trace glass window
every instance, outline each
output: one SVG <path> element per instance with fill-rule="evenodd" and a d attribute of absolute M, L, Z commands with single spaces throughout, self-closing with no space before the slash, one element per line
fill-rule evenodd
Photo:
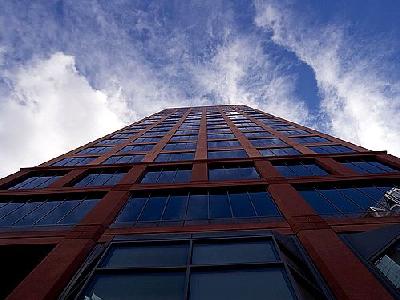
<path fill-rule="evenodd" d="M 355 160 L 347 159 L 342 162 L 343 164 L 354 171 L 358 173 L 365 174 L 374 174 L 387 173 L 396 172 L 398 171 L 394 169 L 389 166 L 386 165 L 377 161 L 370 160 L 364 159 L 359 159 Z"/>
<path fill-rule="evenodd" d="M 295 149 L 291 147 L 283 147 L 281 148 L 263 149 L 259 150 L 263 156 L 269 157 L 270 156 L 282 156 L 299 155 L 300 153 Z"/>
<path fill-rule="evenodd" d="M 116 139 L 114 138 L 123 139 L 129 138 L 134 134 L 130 133 L 116 133 L 118 134 L 114 134 L 111 138 Z"/>
<path fill-rule="evenodd" d="M 142 145 L 130 145 L 126 146 L 122 149 L 120 151 L 121 153 L 132 152 L 142 152 L 151 151 L 155 145 L 153 144 L 144 144 Z"/>
<path fill-rule="evenodd" d="M 129 140 L 127 139 L 107 139 L 103 140 L 97 143 L 99 145 L 114 145 L 127 142 Z"/>
<path fill-rule="evenodd" d="M 222 128 L 211 128 L 207 129 L 207 131 L 208 134 L 212 134 L 227 133 L 227 134 L 231 133 L 231 130 L 230 129 Z"/>
<path fill-rule="evenodd" d="M 159 266 L 163 267 L 174 266 L 185 266 L 187 263 L 187 259 L 189 247 L 189 243 L 161 243 L 157 244 L 139 243 L 134 246 L 130 244 L 124 244 L 112 247 L 102 263 L 102 266 L 114 268 L 125 267 L 150 267 Z"/>
<path fill-rule="evenodd" d="M 400 280 L 399 276 L 400 272 L 400 243 L 398 240 L 384 252 L 384 254 L 377 259 L 374 264 L 375 266 L 380 272 L 384 277 L 386 277 L 397 290 L 400 288 Z"/>
<path fill-rule="evenodd" d="M 239 147 L 242 145 L 238 142 L 240 141 L 233 140 L 235 141 L 216 141 L 208 142 L 208 148 L 226 148 L 235 147 Z"/>
<path fill-rule="evenodd" d="M 42 197 L 40 201 L 32 199 L 23 200 L 14 199 L 8 202 L 0 203 L 0 226 L 4 226 L 8 227 L 13 226 L 25 226 L 48 225 L 54 225 L 58 224 L 63 225 L 75 224 L 81 220 L 92 207 L 100 200 L 96 198 L 70 198 L 61 196 L 59 197 L 50 198 Z"/>
<path fill-rule="evenodd" d="M 259 175 L 254 167 L 247 165 L 233 165 L 229 164 L 225 165 L 209 166 L 209 180 L 224 180 L 257 179 L 259 178 Z"/>
<path fill-rule="evenodd" d="M 186 152 L 184 153 L 160 153 L 157 157 L 155 161 L 157 162 L 161 162 L 178 161 L 193 160 L 194 158 L 194 153 L 192 152 Z"/>
<path fill-rule="evenodd" d="M 252 238 L 249 234 L 241 233 L 236 236 L 221 233 L 216 236 L 202 233 L 201 235 L 194 234 L 190 237 L 162 237 L 156 236 L 152 239 L 146 239 L 130 241 L 113 242 L 90 274 L 88 282 L 78 296 L 75 291 L 79 290 L 80 284 L 88 274 L 78 273 L 72 281 L 78 285 L 70 287 L 69 293 L 64 294 L 65 298 L 86 299 L 211 299 L 302 299 L 299 289 L 294 289 L 294 285 L 304 288 L 301 282 L 306 281 L 310 299 L 323 299 L 327 298 L 316 277 L 316 272 L 310 267 L 310 263 L 298 248 L 297 243 L 293 242 L 294 238 L 288 237 L 291 247 L 286 247 L 285 242 L 278 245 L 270 234 L 260 235 Z M 278 254 L 283 249 L 289 254 L 283 262 Z M 289 277 L 288 271 L 294 275 L 301 271 L 302 280 L 296 280 L 297 276 Z M 193 244 L 193 252 L 191 257 L 189 244 Z M 290 257 L 296 257 L 296 264 Z"/>
<path fill-rule="evenodd" d="M 309 148 L 313 151 L 320 154 L 327 154 L 344 153 L 348 153 L 355 152 L 355 151 L 345 146 L 339 145 L 325 145 L 323 146 L 311 146 L 307 148 Z"/>
<path fill-rule="evenodd" d="M 235 138 L 234 134 L 208 134 L 208 139 L 233 139 Z"/>
<path fill-rule="evenodd" d="M 190 140 L 194 141 L 198 139 L 198 136 L 196 135 L 174 135 L 173 137 L 172 135 L 171 141 L 186 141 Z"/>
<path fill-rule="evenodd" d="M 182 142 L 178 143 L 168 143 L 164 148 L 164 150 L 172 151 L 183 150 L 195 150 L 196 148 L 196 143 L 186 142 Z"/>
<path fill-rule="evenodd" d="M 317 165 L 313 163 L 307 163 L 299 162 L 295 163 L 289 162 L 282 162 L 274 165 L 283 176 L 288 177 L 314 176 L 323 176 L 328 175 L 328 173 L 320 167 Z"/>
<path fill-rule="evenodd" d="M 302 144 L 315 143 L 326 143 L 331 142 L 327 139 L 322 137 L 316 136 L 312 136 L 310 137 L 304 137 L 292 138 L 297 142 Z"/>
<path fill-rule="evenodd" d="M 51 175 L 47 176 L 43 175 L 40 175 L 36 176 L 31 176 L 18 183 L 14 185 L 7 189 L 13 190 L 16 189 L 38 189 L 47 187 L 53 183 L 57 180 L 63 176 L 59 175 Z"/>
<path fill-rule="evenodd" d="M 142 183 L 176 183 L 189 182 L 191 178 L 191 174 L 192 172 L 191 168 L 183 167 L 168 167 L 155 170 L 150 170 L 146 173 L 141 182 Z"/>
<path fill-rule="evenodd" d="M 272 136 L 272 134 L 268 132 L 264 131 L 260 131 L 258 132 L 245 132 L 244 135 L 248 138 L 253 138 L 264 137 L 268 137 Z"/>
<path fill-rule="evenodd" d="M 231 240 L 219 240 L 215 242 L 199 242 L 194 244 L 193 249 L 192 263 L 201 265 L 210 264 L 221 264 L 244 263 L 252 263 L 273 261 L 277 261 L 277 256 L 274 249 L 273 244 L 270 240 L 262 240 L 259 239 L 255 240 L 247 240 L 243 241 Z"/>
<path fill-rule="evenodd" d="M 98 173 L 92 173 L 87 175 L 73 186 L 77 187 L 96 186 L 108 186 L 117 184 L 126 174 L 126 172 L 116 171 L 101 171 Z"/>
<path fill-rule="evenodd" d="M 90 147 L 83 149 L 76 154 L 102 154 L 107 152 L 113 148 L 109 147 L 105 147 L 107 146 L 100 147 L 101 146 L 97 147 Z"/>
<path fill-rule="evenodd" d="M 172 272 L 149 272 L 143 273 L 134 272 L 111 274 L 96 274 L 84 292 L 84 299 L 114 299 L 125 300 L 135 299 L 158 300 L 170 300 L 183 299 L 185 283 L 185 272 L 170 271 Z"/>
<path fill-rule="evenodd" d="M 262 131 L 265 129 L 259 126 L 238 126 L 238 127 L 242 132 L 249 131 Z"/>
<path fill-rule="evenodd" d="M 252 139 L 250 140 L 253 146 L 260 147 L 272 146 L 281 145 L 286 145 L 283 141 L 277 138 L 272 138 L 264 139 L 260 138 L 262 139 Z"/>
<path fill-rule="evenodd" d="M 158 137 L 141 137 L 137 139 L 136 138 L 135 143 L 152 143 L 157 142 L 162 138 Z"/>
<path fill-rule="evenodd" d="M 97 157 L 67 157 L 69 158 L 64 158 L 52 164 L 54 166 L 76 166 L 85 165 L 94 160 Z"/>
<path fill-rule="evenodd" d="M 208 157 L 209 159 L 226 158 L 247 158 L 248 156 L 245 150 L 240 149 L 238 150 L 220 151 L 208 151 Z"/>
<path fill-rule="evenodd" d="M 286 135 L 303 135 L 310 134 L 310 133 L 304 130 L 296 129 L 298 130 L 281 130 L 278 132 Z"/>
<path fill-rule="evenodd" d="M 230 219 L 243 218 L 275 218 L 281 216 L 270 195 L 265 191 L 253 191 L 245 192 L 221 190 L 222 191 L 211 191 L 203 193 L 165 193 L 141 196 L 132 196 L 115 221 L 116 224 L 122 224 L 126 223 L 133 224 L 145 222 L 156 222 L 161 225 L 167 225 L 170 220 L 178 221 Z"/>
<path fill-rule="evenodd" d="M 177 130 L 175 133 L 175 134 L 180 135 L 196 135 L 198 134 L 198 130 Z"/>
<path fill-rule="evenodd" d="M 142 161 L 142 160 L 144 157 L 144 155 L 116 155 L 118 156 L 113 156 L 109 157 L 106 161 L 103 162 L 103 164 L 116 164 L 133 163 Z"/>
<path fill-rule="evenodd" d="M 384 200 L 384 197 L 388 197 L 390 190 L 393 188 L 389 186 L 364 186 L 360 187 L 334 187 L 324 188 L 314 187 L 310 189 L 298 190 L 303 197 L 318 213 L 322 215 L 357 216 L 370 214 L 374 211 L 373 207 L 379 207 Z"/>
<path fill-rule="evenodd" d="M 211 300 L 230 299 L 234 300 L 251 299 L 265 299 L 267 294 L 267 299 L 294 299 L 283 269 L 284 268 L 276 268 L 243 269 L 231 270 L 205 271 L 194 271 L 191 276 L 190 287 L 190 300 L 201 300 L 206 299 Z"/>

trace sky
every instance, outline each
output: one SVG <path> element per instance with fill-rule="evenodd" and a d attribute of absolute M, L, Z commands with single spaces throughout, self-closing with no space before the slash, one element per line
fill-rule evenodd
<path fill-rule="evenodd" d="M 17 171 L 22 167 L 34 166 L 91 141 L 164 108 L 197 105 L 230 104 L 244 104 L 333 135 L 372 150 L 385 150 L 400 157 L 400 2 L 396 0 L 349 0 L 249 1 L 189 0 L 147 1 L 118 0 L 93 1 L 1 0 L 0 5 L 0 178 Z"/>

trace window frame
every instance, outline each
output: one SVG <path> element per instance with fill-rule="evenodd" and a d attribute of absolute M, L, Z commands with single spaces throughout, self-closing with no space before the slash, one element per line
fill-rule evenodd
<path fill-rule="evenodd" d="M 157 235 L 147 238 L 133 237 L 129 239 L 115 239 L 107 243 L 98 257 L 96 262 L 91 268 L 80 287 L 74 299 L 79 299 L 83 298 L 85 292 L 97 274 L 125 274 L 134 273 L 145 274 L 146 271 L 153 272 L 164 272 L 168 273 L 181 271 L 184 276 L 184 280 L 183 299 L 187 300 L 190 299 L 190 283 L 193 275 L 198 271 L 203 271 L 211 273 L 225 270 L 240 271 L 263 269 L 280 269 L 288 291 L 294 299 L 301 299 L 301 292 L 299 286 L 294 277 L 293 272 L 300 276 L 307 281 L 307 285 L 313 285 L 306 280 L 306 276 L 301 274 L 291 265 L 290 260 L 284 253 L 281 245 L 277 240 L 273 232 L 268 231 L 264 232 L 247 233 L 239 232 L 235 235 L 223 233 L 213 234 L 212 233 L 187 235 L 180 237 L 174 236 L 157 238 Z M 127 267 L 109 268 L 101 266 L 110 254 L 114 247 L 122 246 L 165 245 L 175 243 L 188 244 L 187 257 L 186 265 L 162 267 L 164 266 L 146 267 Z M 276 257 L 276 261 L 229 263 L 217 263 L 205 265 L 197 265 L 193 263 L 193 252 L 195 245 L 208 242 L 215 243 L 227 241 L 237 242 L 258 241 L 262 241 L 271 242 L 272 250 Z M 320 275 L 313 267 L 303 251 L 301 251 L 305 262 L 316 282 L 321 290 L 319 292 L 329 299 L 331 295 L 322 281 Z M 296 241 L 297 246 L 302 250 L 298 242 Z"/>

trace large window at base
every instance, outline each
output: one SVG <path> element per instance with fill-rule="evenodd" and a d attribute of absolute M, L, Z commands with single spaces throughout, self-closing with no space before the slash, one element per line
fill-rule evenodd
<path fill-rule="evenodd" d="M 167 299 L 214 300 L 227 299 L 231 300 L 266 299 L 278 300 L 293 299 L 330 299 L 330 294 L 320 279 L 319 275 L 313 270 L 295 238 L 274 235 L 269 232 L 259 233 L 239 233 L 235 235 L 223 233 L 212 234 L 206 233 L 180 236 L 180 238 L 156 235 L 145 240 L 137 239 L 112 242 L 103 252 L 102 258 L 98 259 L 92 273 L 82 268 L 62 295 L 62 299 L 98 299 L 131 299 L 162 300 Z M 78 274 L 91 274 L 81 279 Z"/>

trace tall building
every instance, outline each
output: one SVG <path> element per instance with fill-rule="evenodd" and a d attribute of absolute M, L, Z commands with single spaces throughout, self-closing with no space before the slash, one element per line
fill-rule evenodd
<path fill-rule="evenodd" d="M 400 160 L 382 151 L 371 151 L 333 137 L 246 106 L 209 106 L 164 110 L 93 142 L 36 167 L 26 168 L 0 181 L 0 248 L 1 272 L 0 298 L 17 299 L 188 299 L 192 300 L 237 299 L 391 299 L 400 297 L 400 220 L 398 216 L 400 167 Z"/>

